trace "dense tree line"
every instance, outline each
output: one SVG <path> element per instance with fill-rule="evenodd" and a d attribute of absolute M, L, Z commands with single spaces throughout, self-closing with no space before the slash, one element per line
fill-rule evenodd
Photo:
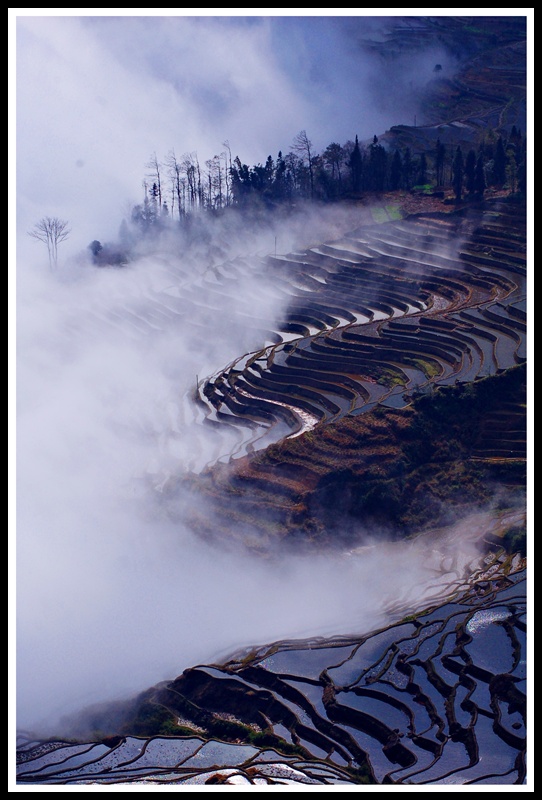
<path fill-rule="evenodd" d="M 122 224 L 116 252 L 95 241 L 89 246 L 95 263 L 122 263 L 136 236 L 156 234 L 175 223 L 189 225 L 196 211 L 217 213 L 229 208 L 252 210 L 286 207 L 302 201 L 332 202 L 359 198 L 369 193 L 399 190 L 433 192 L 453 191 L 456 201 L 480 198 L 488 188 L 505 188 L 512 192 L 526 193 L 526 140 L 514 125 L 506 138 L 489 131 L 479 145 L 464 152 L 460 146 L 452 147 L 437 140 L 433 148 L 423 152 L 412 152 L 409 146 L 392 148 L 383 145 L 376 135 L 367 144 L 360 143 L 358 136 L 342 145 L 334 141 L 318 154 L 304 129 L 295 137 L 289 152 L 279 151 L 276 157 L 268 155 L 264 162 L 249 166 L 237 154 L 234 158 L 228 141 L 223 143 L 223 151 L 201 164 L 196 153 L 187 153 L 180 157 L 172 150 L 161 161 L 154 152 L 146 165 L 142 202 L 133 207 L 130 220 Z"/>
<path fill-rule="evenodd" d="M 506 188 L 511 192 L 526 195 L 527 187 L 526 183 L 527 177 L 526 159 L 527 155 L 526 141 L 514 125 L 506 141 L 501 135 L 497 138 L 490 136 L 485 139 L 477 150 L 471 148 L 465 155 L 459 145 L 453 152 L 451 164 L 451 182 L 456 200 L 460 201 L 465 197 L 481 197 L 488 187 L 500 189 Z M 439 160 L 441 182 L 445 182 L 445 149 L 439 141 L 437 145 L 436 164 Z"/>
<path fill-rule="evenodd" d="M 243 206 L 258 202 L 271 205 L 302 199 L 332 201 L 355 194 L 401 189 L 410 190 L 415 186 L 429 183 L 435 187 L 452 187 L 456 193 L 479 194 L 487 188 L 507 185 L 513 191 L 520 189 L 525 170 L 525 140 L 514 126 L 507 139 L 489 134 L 477 148 L 466 153 L 444 146 L 439 138 L 432 152 L 412 153 L 409 147 L 391 150 L 381 144 L 376 135 L 369 144 L 361 145 L 357 138 L 342 145 L 334 141 L 318 154 L 304 129 L 297 135 L 288 154 L 278 153 L 275 159 L 269 154 L 265 162 L 249 166 L 238 155 L 233 158 L 228 142 L 224 143 L 224 151 L 201 164 L 196 153 L 185 154 L 179 159 L 172 150 L 161 163 L 154 153 L 146 166 L 149 171 L 145 177 L 143 203 L 134 208 L 134 218 L 144 229 L 163 216 L 183 217 L 195 209 L 217 210 L 230 206 Z"/>

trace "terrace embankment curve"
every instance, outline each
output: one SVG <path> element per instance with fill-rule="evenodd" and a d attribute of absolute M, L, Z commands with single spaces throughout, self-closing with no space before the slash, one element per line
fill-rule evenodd
<path fill-rule="evenodd" d="M 91 709 L 74 730 L 78 742 L 63 740 L 41 742 L 21 734 L 18 744 L 18 784 L 150 784 L 154 785 L 205 784 L 281 785 L 288 784 L 402 784 L 406 785 L 463 784 L 523 784 L 526 774 L 525 564 L 520 556 L 509 557 L 501 552 L 461 566 L 443 552 L 442 568 L 447 572 L 447 582 L 405 616 L 399 611 L 407 598 L 395 598 L 395 619 L 384 626 L 363 635 L 280 642 L 239 652 L 223 663 L 194 666 L 172 681 L 163 682 L 130 702 Z M 88 740 L 87 724 L 97 726 L 105 733 Z"/>
<path fill-rule="evenodd" d="M 198 469 L 197 479 L 182 479 L 215 510 L 210 522 L 195 509 L 193 523 L 200 534 L 215 537 L 218 517 L 223 541 L 245 540 L 243 530 L 251 528 L 251 546 L 263 550 L 274 540 L 292 537 L 325 544 L 347 520 L 386 523 L 398 527 L 406 534 L 435 521 L 437 503 L 427 485 L 441 474 L 440 501 L 451 502 L 442 485 L 464 490 L 464 503 L 486 501 L 492 474 L 501 480 L 505 466 L 507 487 L 521 486 L 525 475 L 526 223 L 523 203 L 484 202 L 452 213 L 421 213 L 384 223 L 363 225 L 336 241 L 283 257 L 269 256 L 260 265 L 262 273 L 288 286 L 290 299 L 287 312 L 274 331 L 279 340 L 238 358 L 199 385 L 197 400 L 203 426 L 212 426 L 218 449 L 213 459 Z M 221 430 L 236 431 L 234 449 L 220 453 Z M 171 479 L 163 493 L 174 509 L 178 483 Z M 443 406 L 441 425 L 429 408 L 431 403 Z M 471 420 L 460 430 L 446 429 L 454 420 Z M 388 518 L 379 518 L 378 505 L 388 508 Z M 484 483 L 487 491 L 474 492 Z"/>
<path fill-rule="evenodd" d="M 21 733 L 18 743 L 18 784 L 229 784 L 249 785 L 464 784 L 524 784 L 526 777 L 525 559 L 523 550 L 526 437 L 525 422 L 526 297 L 524 208 L 513 203 L 483 204 L 459 213 L 417 215 L 379 225 L 364 225 L 337 241 L 286 256 L 264 258 L 258 267 L 285 286 L 291 301 L 284 319 L 267 330 L 263 349 L 243 355 L 198 385 L 199 422 L 217 434 L 217 457 L 177 483 L 171 479 L 162 488 L 164 500 L 174 514 L 179 489 L 190 488 L 196 500 L 190 521 L 197 533 L 267 554 L 277 546 L 339 548 L 347 559 L 361 529 L 395 531 L 397 536 L 426 535 L 432 553 L 439 552 L 435 585 L 420 598 L 390 592 L 386 624 L 362 635 L 279 642 L 238 652 L 222 663 L 198 665 L 124 703 L 106 705 L 78 718 L 73 740 L 39 741 Z M 435 526 L 448 525 L 442 507 L 470 514 L 468 529 L 481 548 L 468 562 L 459 562 Z M 499 485 L 499 508 L 476 516 L 474 509 Z M 220 452 L 222 427 L 237 432 L 235 449 Z M 219 304 L 220 279 L 213 282 Z"/>
<path fill-rule="evenodd" d="M 235 451 L 236 458 L 266 446 L 273 438 L 273 427 L 287 425 L 294 436 L 316 425 L 369 409 L 379 402 L 401 408 L 423 387 L 455 384 L 498 373 L 525 360 L 525 220 L 521 207 L 502 203 L 493 208 L 488 204 L 456 214 L 419 214 L 399 221 L 363 227 L 336 242 L 279 258 L 268 257 L 262 268 L 274 282 L 288 285 L 291 301 L 278 332 L 282 340 L 239 358 L 201 384 L 197 399 L 205 413 L 204 421 L 249 429 L 242 445 Z M 284 341 L 285 330 L 291 335 Z"/>

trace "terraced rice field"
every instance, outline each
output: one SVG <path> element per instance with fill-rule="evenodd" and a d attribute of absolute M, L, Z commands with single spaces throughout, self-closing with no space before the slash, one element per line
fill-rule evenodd
<path fill-rule="evenodd" d="M 203 499 L 201 506 L 215 509 L 210 521 L 196 508 L 191 521 L 197 532 L 213 538 L 217 528 L 233 540 L 246 529 L 258 530 L 257 549 L 281 536 L 279 529 L 301 523 L 308 493 L 320 488 L 329 468 L 359 471 L 361 463 L 375 474 L 401 456 L 397 444 L 407 419 L 389 414 L 386 423 L 373 420 L 365 430 L 354 422 L 375 409 L 408 410 L 414 399 L 439 387 L 462 387 L 526 364 L 526 272 L 525 209 L 512 203 L 487 204 L 458 213 L 416 214 L 400 220 L 361 226 L 338 240 L 287 256 L 263 258 L 258 268 L 265 280 L 282 287 L 289 298 L 287 313 L 269 334 L 270 342 L 260 349 L 242 355 L 199 383 L 196 404 L 202 429 L 211 428 L 214 456 L 208 461 L 208 446 L 198 464 L 195 444 L 193 462 L 199 478 L 191 484 Z M 465 457 L 482 465 L 505 463 L 526 464 L 526 424 L 524 403 L 518 396 L 506 406 L 499 405 L 481 419 Z"/>
<path fill-rule="evenodd" d="M 429 384 L 446 385 L 467 382 L 502 371 L 525 360 L 525 219 L 521 209 L 509 205 L 475 210 L 463 215 L 419 215 L 399 221 L 363 227 L 335 242 L 279 258 L 267 257 L 259 268 L 291 297 L 286 317 L 274 332 L 282 340 L 240 357 L 201 383 L 197 396 L 204 424 L 216 425 L 218 439 L 222 425 L 236 428 L 239 443 L 231 457 L 241 457 L 285 435 L 292 437 L 323 423 L 368 410 L 379 404 L 401 407 Z"/>
<path fill-rule="evenodd" d="M 397 621 L 365 636 L 281 642 L 237 654 L 224 664 L 194 666 L 172 682 L 159 685 L 147 699 L 168 710 L 192 736 L 116 736 L 102 741 L 73 744 L 63 741 L 38 742 L 21 734 L 18 750 L 18 783 L 28 784 L 180 785 L 184 784 L 295 785 L 353 785 L 361 783 L 417 785 L 452 784 L 523 784 L 526 774 L 525 566 L 520 559 L 488 558 L 464 571 L 449 559 L 446 599 L 426 597 L 423 609 L 403 619 L 396 608 Z"/>
<path fill-rule="evenodd" d="M 486 204 L 459 213 L 414 215 L 400 220 L 362 226 L 337 240 L 287 255 L 235 260 L 215 268 L 198 283 L 172 272 L 180 288 L 156 293 L 153 313 L 128 316 L 140 333 L 176 314 L 188 318 L 196 305 L 234 325 L 239 321 L 227 302 L 246 273 L 287 300 L 287 311 L 278 322 L 244 315 L 242 324 L 261 337 L 261 349 L 247 351 L 198 382 L 196 396 L 183 399 L 183 414 L 202 435 L 212 432 L 213 455 L 194 438 L 191 479 L 210 503 L 194 521 L 194 528 L 247 529 L 255 519 L 271 538 L 286 519 L 293 520 L 307 486 L 316 486 L 330 458 L 338 469 L 361 458 L 376 471 L 398 459 L 387 432 L 407 424 L 399 413 L 432 387 L 466 386 L 524 364 L 526 357 L 526 275 L 525 208 L 512 203 Z M 183 735 L 151 736 L 120 735 L 88 743 L 40 742 L 21 734 L 18 744 L 18 784 L 28 784 L 228 784 L 249 785 L 464 784 L 523 784 L 526 776 L 525 561 L 494 550 L 464 565 L 443 551 L 434 594 L 413 605 L 409 597 L 391 597 L 387 608 L 393 622 L 362 636 L 279 642 L 239 653 L 224 663 L 197 666 L 147 692 L 144 699 L 174 721 Z M 468 454 L 472 460 L 508 463 L 526 460 L 525 408 L 519 402 L 505 400 L 487 413 Z M 389 409 L 389 416 L 371 422 L 370 437 L 362 443 L 351 434 L 367 413 L 379 407 Z M 294 440 L 304 444 L 280 459 L 280 443 Z M 508 528 L 525 526 L 524 512 L 516 511 L 517 519 L 500 519 Z M 273 460 L 257 459 L 258 454 L 276 442 Z M 328 431 L 325 442 L 315 433 Z"/>

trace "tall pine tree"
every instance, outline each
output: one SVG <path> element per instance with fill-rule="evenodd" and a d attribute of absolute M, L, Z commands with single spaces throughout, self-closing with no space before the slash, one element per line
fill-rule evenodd
<path fill-rule="evenodd" d="M 352 180 L 352 190 L 357 193 L 361 190 L 362 174 L 362 158 L 358 138 L 356 134 L 354 148 L 350 156 L 349 163 Z"/>

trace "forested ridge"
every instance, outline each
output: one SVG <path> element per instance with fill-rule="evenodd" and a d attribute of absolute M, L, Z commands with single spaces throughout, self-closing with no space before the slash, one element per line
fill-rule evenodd
<path fill-rule="evenodd" d="M 406 48 L 439 43 L 457 65 L 453 70 L 436 63 L 426 77 L 426 84 L 412 95 L 412 123 L 398 125 L 365 139 L 352 130 L 352 139 L 317 148 L 312 131 L 300 130 L 289 145 L 278 145 L 275 154 L 262 153 L 261 160 L 251 166 L 227 139 L 212 157 L 204 158 L 196 151 L 178 153 L 174 148 L 163 154 L 151 153 L 142 170 L 142 195 L 120 225 L 118 242 L 102 243 L 98 237 L 89 245 L 96 264 L 125 263 L 140 237 L 150 238 L 165 230 L 195 230 L 201 235 L 200 214 L 216 216 L 231 208 L 260 217 L 273 210 L 284 210 L 309 202 L 320 204 L 366 202 L 375 195 L 397 191 L 425 198 L 432 196 L 449 203 L 473 201 L 502 192 L 525 195 L 527 190 L 526 84 L 526 23 L 522 17 L 487 17 L 483 22 L 471 17 L 415 18 L 405 26 L 400 17 L 383 41 L 362 44 L 388 65 Z M 360 120 L 371 110 L 359 108 Z"/>

